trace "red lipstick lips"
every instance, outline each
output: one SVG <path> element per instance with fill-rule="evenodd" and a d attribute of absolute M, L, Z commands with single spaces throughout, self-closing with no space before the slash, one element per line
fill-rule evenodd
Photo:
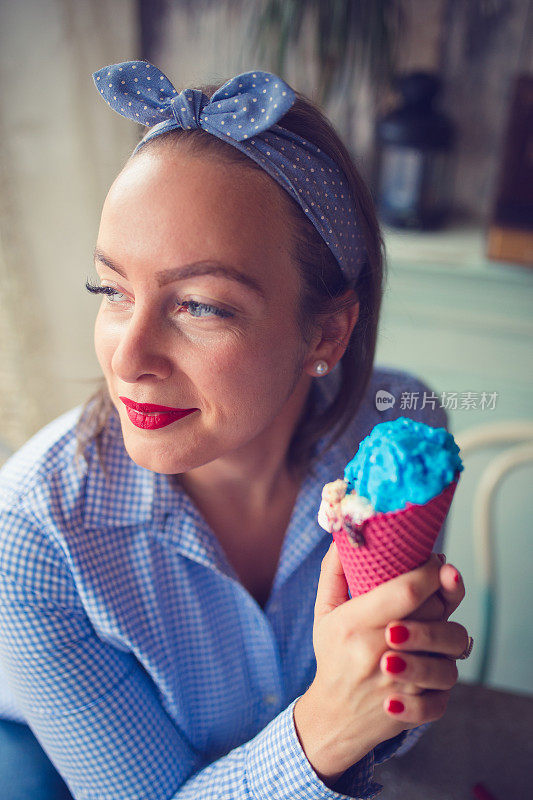
<path fill-rule="evenodd" d="M 190 414 L 197 409 L 182 409 L 147 403 L 137 403 L 125 397 L 118 397 L 126 406 L 129 419 L 135 426 L 143 429 L 150 430 L 161 428 L 166 426 Z"/>

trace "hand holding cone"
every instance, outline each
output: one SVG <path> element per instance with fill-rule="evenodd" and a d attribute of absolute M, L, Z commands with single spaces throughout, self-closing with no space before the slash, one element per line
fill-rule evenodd
<path fill-rule="evenodd" d="M 379 423 L 361 443 L 355 456 L 346 466 L 343 480 L 339 479 L 324 486 L 318 520 L 322 527 L 332 533 L 352 597 L 362 594 L 384 582 L 420 566 L 428 560 L 450 507 L 463 466 L 459 454 L 459 449 L 451 434 L 443 428 L 434 428 L 401 416 L 396 420 Z"/>
<path fill-rule="evenodd" d="M 362 594 L 386 581 L 420 566 L 429 558 L 450 507 L 459 478 L 458 473 L 456 478 L 438 495 L 422 505 L 408 504 L 404 509 L 376 514 L 357 526 L 345 525 L 332 533 L 346 577 L 352 597 Z"/>

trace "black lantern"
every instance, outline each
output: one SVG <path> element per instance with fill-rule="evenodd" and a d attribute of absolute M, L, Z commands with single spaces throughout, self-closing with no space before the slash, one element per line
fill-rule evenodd
<path fill-rule="evenodd" d="M 433 101 L 441 86 L 440 78 L 433 73 L 415 72 L 397 78 L 396 84 L 402 96 L 401 105 L 378 120 L 376 127 L 376 138 L 378 146 L 378 210 L 382 221 L 396 228 L 431 229 L 441 227 L 450 210 L 452 181 L 452 153 L 454 130 L 451 120 L 444 114 L 433 109 Z"/>

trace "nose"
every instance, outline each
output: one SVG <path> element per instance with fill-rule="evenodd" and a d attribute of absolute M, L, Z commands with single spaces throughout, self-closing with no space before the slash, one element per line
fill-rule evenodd
<path fill-rule="evenodd" d="M 148 307 L 137 306 L 127 321 L 121 326 L 117 344 L 111 360 L 111 367 L 116 376 L 125 382 L 136 382 L 142 377 L 149 375 L 161 379 L 167 378 L 172 370 L 171 361 L 169 355 L 169 346 L 161 318 L 155 312 L 151 313 Z"/>

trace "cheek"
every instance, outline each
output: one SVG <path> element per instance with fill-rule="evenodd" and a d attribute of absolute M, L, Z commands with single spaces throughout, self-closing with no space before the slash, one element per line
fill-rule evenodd
<path fill-rule="evenodd" d="M 231 370 L 234 374 L 249 377 L 250 374 L 263 373 L 271 374 L 276 366 L 291 363 L 299 341 L 296 337 L 294 331 L 279 324 L 258 325 L 239 332 L 234 335 L 213 343 L 212 347 L 206 347 L 203 353 L 205 359 L 213 373 L 224 374 Z"/>
<path fill-rule="evenodd" d="M 254 407 L 276 405 L 292 386 L 299 359 L 301 343 L 292 330 L 282 330 L 278 327 L 261 330 L 256 328 L 254 332 L 221 341 L 212 347 L 196 354 L 195 366 L 190 375 L 200 390 L 209 396 L 215 406 L 225 406 L 227 400 L 235 410 L 240 407 L 241 416 L 243 407 Z"/>
<path fill-rule="evenodd" d="M 118 342 L 118 334 L 116 330 L 113 334 L 113 329 L 109 324 L 105 322 L 104 316 L 100 308 L 95 321 L 94 332 L 94 346 L 96 355 L 102 369 L 105 373 L 109 372 L 111 359 Z"/>
<path fill-rule="evenodd" d="M 166 343 L 166 353 L 177 376 L 185 377 L 212 406 L 224 406 L 226 400 L 234 410 L 236 405 L 244 406 L 255 405 L 262 397 L 267 403 L 270 397 L 279 397 L 293 377 L 301 343 L 296 331 L 285 323 L 283 319 L 277 319 L 274 325 L 271 321 L 224 333 L 220 335 L 198 334 L 191 328 L 186 336 L 177 335 L 173 347 L 170 341 Z M 96 317 L 94 329 L 94 345 L 97 358 L 105 375 L 109 376 L 113 373 L 112 364 L 113 356 L 120 344 L 123 327 L 110 318 L 102 306 Z"/>

